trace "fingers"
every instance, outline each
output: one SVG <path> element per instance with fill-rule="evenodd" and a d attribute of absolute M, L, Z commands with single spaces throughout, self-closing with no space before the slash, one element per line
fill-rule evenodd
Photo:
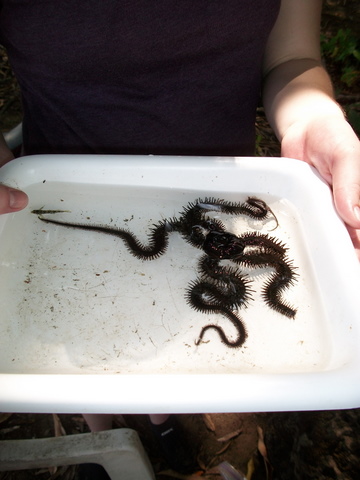
<path fill-rule="evenodd" d="M 347 146 L 343 149 L 342 154 L 335 157 L 332 166 L 332 186 L 335 205 L 338 212 L 347 225 L 354 228 L 360 229 L 360 143 L 357 139 L 354 143 Z"/>
<path fill-rule="evenodd" d="M 291 126 L 282 141 L 282 155 L 300 159 L 315 167 L 323 178 L 331 185 L 335 206 L 338 213 L 347 226 L 360 259 L 360 142 L 350 125 L 345 121 L 336 116 L 314 118 L 311 122 L 300 122 Z"/>
<path fill-rule="evenodd" d="M 333 188 L 333 193 L 335 205 L 336 209 L 341 217 L 348 226 L 355 228 L 360 229 L 360 184 L 351 184 L 349 182 L 347 186 L 339 186 Z"/>
<path fill-rule="evenodd" d="M 21 210 L 27 206 L 28 202 L 28 198 L 26 194 L 21 191 L 4 185 L 0 185 L 0 214 L 15 212 Z"/>
<path fill-rule="evenodd" d="M 349 234 L 355 249 L 357 256 L 360 262 L 360 230 L 355 229 L 350 227 L 347 227 Z"/>
<path fill-rule="evenodd" d="M 338 115 L 330 117 L 321 117 L 314 119 L 310 122 L 298 122 L 289 129 L 282 141 L 282 155 L 300 159 L 315 167 L 323 178 L 331 185 L 336 209 L 344 222 L 354 228 L 360 228 L 360 142 L 350 125 L 343 119 L 339 119 Z"/>

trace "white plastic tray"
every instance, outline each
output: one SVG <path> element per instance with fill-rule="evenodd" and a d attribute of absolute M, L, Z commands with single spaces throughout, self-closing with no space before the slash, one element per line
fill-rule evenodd
<path fill-rule="evenodd" d="M 0 411 L 149 413 L 156 412 L 266 411 L 347 408 L 360 406 L 359 301 L 360 269 L 347 232 L 334 210 L 329 188 L 307 164 L 291 159 L 105 156 L 34 156 L 17 159 L 1 169 L 0 182 L 25 190 L 31 200 L 25 211 L 0 217 Z M 160 220 L 176 216 L 188 202 L 207 196 L 242 202 L 250 195 L 255 195 L 268 203 L 278 219 L 279 227 L 272 219 L 262 222 L 219 214 L 229 229 L 239 234 L 250 231 L 267 233 L 286 243 L 289 248 L 288 254 L 297 268 L 298 281 L 284 293 L 285 299 L 298 308 L 296 318 L 291 320 L 269 309 L 260 296 L 261 287 L 268 277 L 264 271 L 252 271 L 254 299 L 241 314 L 248 331 L 248 339 L 242 348 L 232 349 L 221 343 L 216 331 L 207 331 L 205 344 L 194 345 L 202 327 L 216 320 L 230 336 L 232 326 L 224 317 L 196 312 L 186 303 L 185 290 L 197 276 L 197 263 L 202 252 L 190 245 L 176 233 L 171 233 L 168 251 L 158 259 L 145 262 L 132 257 L 121 239 L 109 235 L 43 223 L 31 211 L 39 208 L 70 211 L 56 216 L 62 220 L 115 225 L 130 230 L 146 243 L 148 229 Z"/>

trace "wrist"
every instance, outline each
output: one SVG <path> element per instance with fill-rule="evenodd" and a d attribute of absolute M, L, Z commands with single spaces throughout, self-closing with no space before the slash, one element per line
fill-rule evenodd
<path fill-rule="evenodd" d="M 344 119 L 344 112 L 334 99 L 333 88 L 329 76 L 319 62 L 304 59 L 290 61 L 278 66 L 266 76 L 263 92 L 264 105 L 268 119 L 280 141 L 291 126 L 295 124 L 301 124 L 321 117 L 334 116 Z"/>
<path fill-rule="evenodd" d="M 304 108 L 303 112 L 297 117 L 292 119 L 292 121 L 287 124 L 283 124 L 282 128 L 279 132 L 279 137 L 280 143 L 288 135 L 290 131 L 298 130 L 299 134 L 310 129 L 318 130 L 320 134 L 324 125 L 337 125 L 347 122 L 345 115 L 341 107 L 334 102 L 334 108 L 330 105 L 325 105 L 323 109 L 319 103 L 318 108 L 314 107 L 308 109 Z"/>
<path fill-rule="evenodd" d="M 302 131 L 305 126 L 305 128 L 317 128 L 322 129 L 322 123 L 326 124 L 331 123 L 346 122 L 346 118 L 345 113 L 341 107 L 331 98 L 320 95 L 313 96 L 309 95 L 304 102 L 293 105 L 293 110 L 288 112 L 284 110 L 282 113 L 282 118 L 278 118 L 275 127 L 276 133 L 280 142 L 282 141 L 289 131 L 298 128 Z"/>

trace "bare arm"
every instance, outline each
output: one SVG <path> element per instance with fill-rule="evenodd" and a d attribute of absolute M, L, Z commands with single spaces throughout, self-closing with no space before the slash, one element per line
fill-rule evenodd
<path fill-rule="evenodd" d="M 328 75 L 321 64 L 319 35 L 320 35 L 321 0 L 283 0 L 279 17 L 269 39 L 264 62 L 264 88 L 263 93 L 265 109 L 269 120 L 281 142 L 282 155 L 303 160 L 315 167 L 326 181 L 332 186 L 335 204 L 339 214 L 347 224 L 355 246 L 360 251 L 360 216 L 360 143 L 355 133 L 347 122 L 341 109 L 334 99 L 332 85 Z"/>
<path fill-rule="evenodd" d="M 320 113 L 337 115 L 342 118 L 342 112 L 333 99 L 333 88 L 328 75 L 321 64 L 320 41 L 321 0 L 282 0 L 279 16 L 269 38 L 265 54 L 263 69 L 264 73 L 264 88 L 263 95 L 268 118 L 280 140 L 282 140 L 288 128 L 300 119 L 306 119 L 310 116 Z"/>

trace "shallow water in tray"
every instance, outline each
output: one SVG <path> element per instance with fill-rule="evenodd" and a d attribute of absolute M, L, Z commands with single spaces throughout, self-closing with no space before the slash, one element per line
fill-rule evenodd
<path fill-rule="evenodd" d="M 197 313 L 185 300 L 187 286 L 198 276 L 198 262 L 202 252 L 189 244 L 176 231 L 170 234 L 168 250 L 160 258 L 150 261 L 142 261 L 131 255 L 120 238 L 93 231 L 85 231 L 41 222 L 30 210 L 39 208 L 69 210 L 54 217 L 66 221 L 110 225 L 129 229 L 145 244 L 150 227 L 163 219 L 177 216 L 188 202 L 206 196 L 194 191 L 167 189 L 79 185 L 48 182 L 40 188 L 32 185 L 28 191 L 32 203 L 26 211 L 9 216 L 0 238 L 0 343 L 1 372 L 10 373 L 226 373 L 308 372 L 325 369 L 333 347 L 321 301 L 321 297 L 296 211 L 290 203 L 272 196 L 260 197 L 270 205 L 279 222 L 277 229 L 274 219 L 256 221 L 244 216 L 232 216 L 217 212 L 212 213 L 224 222 L 228 230 L 238 235 L 250 231 L 266 233 L 286 243 L 289 257 L 297 268 L 298 281 L 284 292 L 284 299 L 299 310 L 294 321 L 270 309 L 259 294 L 271 271 L 256 269 L 247 272 L 252 280 L 253 300 L 239 312 L 247 329 L 248 337 L 242 348 L 234 349 L 222 344 L 217 331 L 208 331 L 199 347 L 194 344 L 202 328 L 209 323 L 220 324 L 230 339 L 237 335 L 230 321 L 218 314 Z M 256 191 L 237 195 L 215 195 L 230 201 L 243 201 Z"/>

